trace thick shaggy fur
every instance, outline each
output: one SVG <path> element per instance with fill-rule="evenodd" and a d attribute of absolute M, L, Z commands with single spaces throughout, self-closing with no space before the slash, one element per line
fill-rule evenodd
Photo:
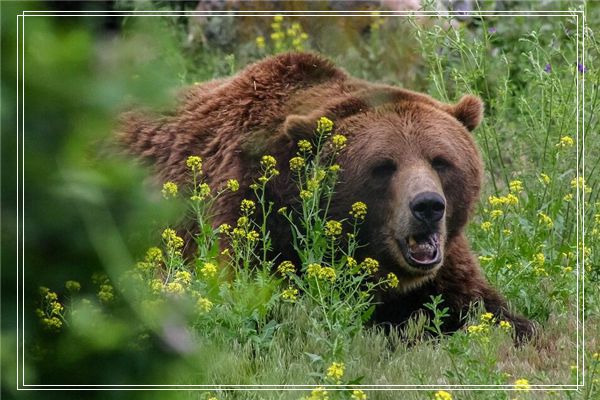
<path fill-rule="evenodd" d="M 289 171 L 288 162 L 295 152 L 297 140 L 311 137 L 318 117 L 326 116 L 335 122 L 335 129 L 348 137 L 348 145 L 340 155 L 339 162 L 343 168 L 331 210 L 331 218 L 343 219 L 354 201 L 364 201 L 370 209 L 361 232 L 362 243 L 368 243 L 361 255 L 377 258 L 381 264 L 381 274 L 396 273 L 401 281 L 399 290 L 382 292 L 375 315 L 376 321 L 402 324 L 434 294 L 442 294 L 452 314 L 445 326 L 448 331 L 456 330 L 464 323 L 461 319 L 472 302 L 479 301 L 498 318 L 510 320 L 519 338 L 534 332 L 531 322 L 510 312 L 505 301 L 486 281 L 462 231 L 479 195 L 482 178 L 481 158 L 470 133 L 481 122 L 482 102 L 474 96 L 465 96 L 458 104 L 452 105 L 439 102 L 428 96 L 390 86 L 379 85 L 353 78 L 321 57 L 313 54 L 283 54 L 251 65 L 234 77 L 194 86 L 185 91 L 180 107 L 171 115 L 151 115 L 147 113 L 128 113 L 124 115 L 119 138 L 129 151 L 152 165 L 160 181 L 172 180 L 183 186 L 189 178 L 184 159 L 191 155 L 202 155 L 207 182 L 213 188 L 223 187 L 227 179 L 234 178 L 240 182 L 240 191 L 222 196 L 215 206 L 215 227 L 223 223 L 234 224 L 238 216 L 240 200 L 251 197 L 250 185 L 259 174 L 258 159 L 265 153 L 276 157 L 281 174 L 268 186 L 269 196 L 276 208 L 296 204 L 297 192 Z M 444 240 L 442 262 L 430 271 L 424 272 L 410 267 L 398 251 L 396 241 L 416 226 L 406 204 L 421 188 L 410 182 L 425 182 L 444 197 L 446 202 L 445 216 L 438 228 Z M 283 259 L 294 259 L 288 225 L 276 215 L 270 222 L 275 254 L 281 254 Z M 382 161 L 391 165 L 384 178 L 373 174 Z"/>

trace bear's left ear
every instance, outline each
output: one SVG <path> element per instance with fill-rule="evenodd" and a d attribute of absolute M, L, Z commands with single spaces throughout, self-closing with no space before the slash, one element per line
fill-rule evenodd
<path fill-rule="evenodd" d="M 302 139 L 306 139 L 310 138 L 314 135 L 316 124 L 318 117 L 316 117 L 312 115 L 289 115 L 286 119 L 284 123 L 284 131 L 287 136 L 294 142 Z"/>
<path fill-rule="evenodd" d="M 478 97 L 473 95 L 464 95 L 457 104 L 452 107 L 452 115 L 464 125 L 468 129 L 472 131 L 480 124 L 483 117 L 483 112 L 484 108 L 482 100 Z"/>

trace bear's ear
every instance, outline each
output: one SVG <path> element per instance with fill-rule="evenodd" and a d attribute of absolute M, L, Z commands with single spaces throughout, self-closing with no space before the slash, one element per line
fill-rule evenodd
<path fill-rule="evenodd" d="M 291 115 L 286 118 L 284 125 L 284 131 L 287 136 L 293 141 L 298 141 L 298 140 L 311 138 L 314 134 L 316 125 L 316 120 L 310 115 Z"/>
<path fill-rule="evenodd" d="M 483 117 L 483 110 L 484 108 L 482 100 L 478 97 L 473 95 L 464 95 L 457 104 L 452 107 L 452 113 L 465 127 L 471 131 L 475 129 L 480 123 Z"/>

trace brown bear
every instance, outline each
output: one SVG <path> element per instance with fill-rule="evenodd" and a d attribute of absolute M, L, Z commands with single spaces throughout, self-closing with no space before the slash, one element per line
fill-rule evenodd
<path fill-rule="evenodd" d="M 454 331 L 464 324 L 463 318 L 471 303 L 479 302 L 498 319 L 508 320 L 514 327 L 518 339 L 533 334 L 533 322 L 509 312 L 506 301 L 487 283 L 465 237 L 464 229 L 479 195 L 482 179 L 482 162 L 471 132 L 482 120 L 483 108 L 480 98 L 466 94 L 457 104 L 441 103 L 428 96 L 391 86 L 370 83 L 350 76 L 319 55 L 304 53 L 292 53 L 271 57 L 249 66 L 233 77 L 194 86 L 185 91 L 179 108 L 172 114 L 151 116 L 146 113 L 126 113 L 119 138 L 132 153 L 153 165 L 159 178 L 184 184 L 188 178 L 185 160 L 190 155 L 202 155 L 207 182 L 212 188 L 223 187 L 229 178 L 240 181 L 240 190 L 221 196 L 215 205 L 213 225 L 236 224 L 241 199 L 253 196 L 250 186 L 260 174 L 259 159 L 265 153 L 277 158 L 281 174 L 269 184 L 268 195 L 276 208 L 293 204 L 298 195 L 287 162 L 295 155 L 297 140 L 312 137 L 317 120 L 323 115 L 335 122 L 335 129 L 348 137 L 347 145 L 340 153 L 338 161 L 342 168 L 331 208 L 331 217 L 342 219 L 355 201 L 367 203 L 368 213 L 360 232 L 360 240 L 367 245 L 359 251 L 380 261 L 380 274 L 395 273 L 401 281 L 398 289 L 379 293 L 375 321 L 400 325 L 434 295 L 441 294 L 452 315 L 443 322 L 446 331 Z M 275 214 L 269 222 L 274 253 L 292 258 L 289 225 Z"/>

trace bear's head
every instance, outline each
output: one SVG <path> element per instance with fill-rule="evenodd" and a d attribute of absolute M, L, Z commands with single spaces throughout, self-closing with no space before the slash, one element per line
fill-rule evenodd
<path fill-rule="evenodd" d="M 368 205 L 368 213 L 361 230 L 361 242 L 368 244 L 362 250 L 365 256 L 377 258 L 381 265 L 380 275 L 392 272 L 402 277 L 403 289 L 408 290 L 432 278 L 444 262 L 445 250 L 453 239 L 460 235 L 478 198 L 482 179 L 482 161 L 470 131 L 476 128 L 482 119 L 483 107 L 480 98 L 466 95 L 455 105 L 440 103 L 427 96 L 395 88 L 381 87 L 363 91 L 327 105 L 306 115 L 292 115 L 287 118 L 284 129 L 291 140 L 306 138 L 313 134 L 316 121 L 320 116 L 326 116 L 335 122 L 335 131 L 348 137 L 347 145 L 337 157 L 342 169 L 331 212 L 334 218 L 344 218 L 353 202 L 362 201 Z"/>

